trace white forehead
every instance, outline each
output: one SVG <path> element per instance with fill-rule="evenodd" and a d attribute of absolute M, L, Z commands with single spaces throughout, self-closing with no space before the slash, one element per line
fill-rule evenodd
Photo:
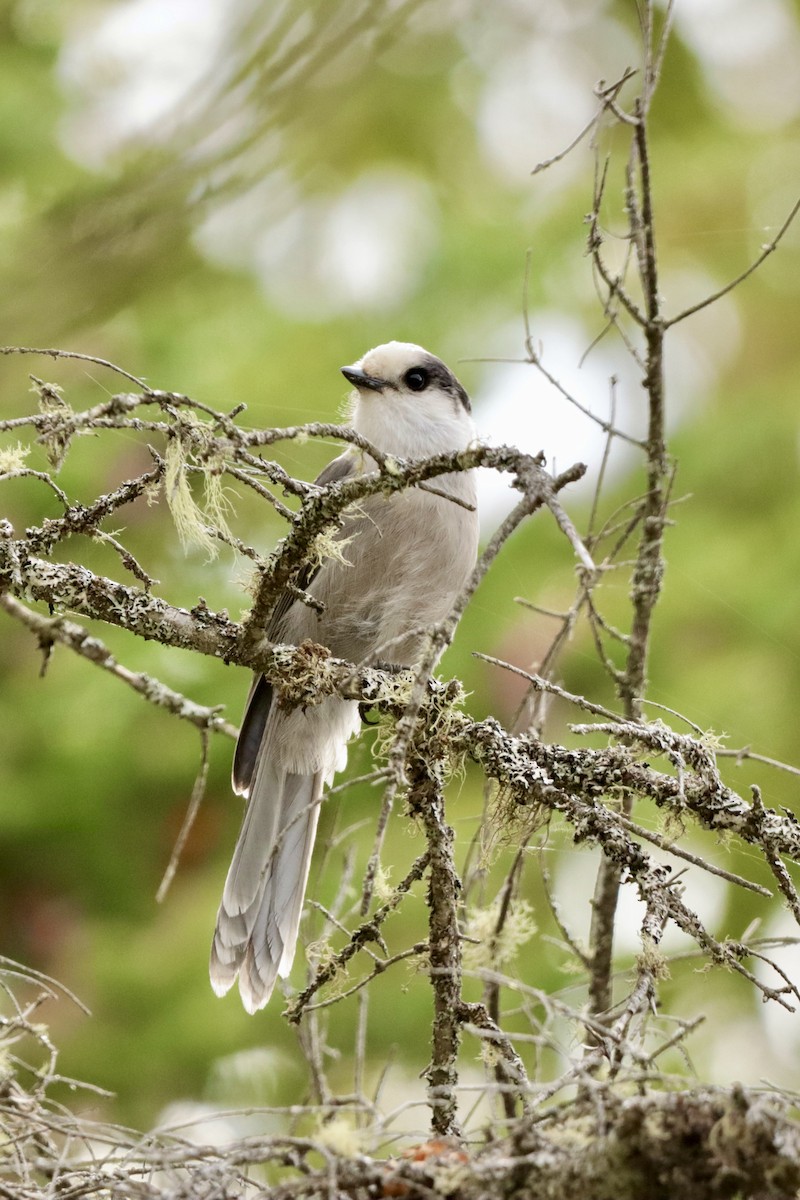
<path fill-rule="evenodd" d="M 360 365 L 366 374 L 383 379 L 391 380 L 398 379 L 411 367 L 422 365 L 431 357 L 430 353 L 420 346 L 412 343 L 393 341 L 369 350 L 360 361 Z"/>

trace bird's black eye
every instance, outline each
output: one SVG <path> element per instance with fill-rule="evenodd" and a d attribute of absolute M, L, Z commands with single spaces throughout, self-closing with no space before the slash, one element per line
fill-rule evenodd
<path fill-rule="evenodd" d="M 412 368 L 405 373 L 404 380 L 409 389 L 415 392 L 421 392 L 427 387 L 430 380 L 429 372 L 423 368 Z"/>

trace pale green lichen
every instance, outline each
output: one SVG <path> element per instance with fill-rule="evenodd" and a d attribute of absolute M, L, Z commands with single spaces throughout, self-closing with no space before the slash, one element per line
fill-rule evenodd
<path fill-rule="evenodd" d="M 481 1038 L 479 1045 L 479 1057 L 484 1067 L 489 1071 L 493 1071 L 496 1066 L 502 1061 L 502 1055 L 496 1045 L 486 1038 Z"/>
<path fill-rule="evenodd" d="M 380 904 L 386 903 L 393 894 L 393 889 L 390 882 L 392 871 L 391 867 L 385 868 L 379 864 L 376 869 L 373 886 L 373 891 L 376 901 Z"/>
<path fill-rule="evenodd" d="M 245 569 L 237 576 L 236 581 L 240 589 L 253 600 L 258 595 L 263 572 L 258 568 Z M 240 620 L 245 620 L 249 613 L 250 607 L 240 610 L 239 617 Z"/>
<path fill-rule="evenodd" d="M 481 866 L 490 867 L 500 850 L 507 845 L 518 845 L 526 843 L 549 819 L 549 811 L 544 805 L 533 803 L 520 803 L 515 790 L 510 786 L 499 785 L 492 797 L 488 809 L 488 817 L 481 834 Z"/>
<path fill-rule="evenodd" d="M 159 480 L 155 480 L 145 485 L 142 493 L 148 506 L 153 506 L 159 502 L 161 493 L 161 486 Z"/>
<path fill-rule="evenodd" d="M 229 539 L 233 537 L 228 521 L 229 516 L 233 514 L 234 507 L 224 486 L 224 465 L 222 459 L 218 457 L 208 463 L 207 468 L 204 472 L 204 511 L 210 522 Z"/>
<path fill-rule="evenodd" d="M 309 549 L 308 560 L 313 567 L 320 565 L 329 558 L 345 566 L 352 566 L 350 560 L 344 555 L 344 549 L 353 539 L 354 534 L 349 537 L 343 537 L 333 530 L 326 530 L 316 535 Z"/>
<path fill-rule="evenodd" d="M 219 551 L 219 540 L 214 534 L 221 535 L 221 540 L 234 541 L 228 520 L 233 508 L 224 485 L 225 458 L 215 447 L 213 430 L 205 423 L 186 414 L 168 442 L 166 454 L 165 490 L 169 506 L 183 547 L 194 545 L 205 551 L 210 559 L 216 557 Z M 203 505 L 199 505 L 194 498 L 188 479 L 189 468 L 203 475 Z"/>
<path fill-rule="evenodd" d="M 281 644 L 271 647 L 275 666 L 281 668 L 286 673 L 278 685 L 282 696 L 289 703 L 306 707 L 319 703 L 327 697 L 336 694 L 338 684 L 337 671 L 332 662 L 330 651 L 321 645 L 305 639 L 297 648 L 287 644 Z"/>
<path fill-rule="evenodd" d="M 18 442 L 15 446 L 8 446 L 0 448 L 0 475 L 13 475 L 25 468 L 25 461 L 31 449 Z"/>
<path fill-rule="evenodd" d="M 165 492 L 170 511 L 182 546 L 186 550 L 191 546 L 195 546 L 206 552 L 210 558 L 216 557 L 218 547 L 209 530 L 205 515 L 194 499 L 188 480 L 184 447 L 179 437 L 172 437 L 169 442 L 166 453 Z"/>
<path fill-rule="evenodd" d="M 534 935 L 537 929 L 530 903 L 518 897 L 505 913 L 502 925 L 498 930 L 502 899 L 498 897 L 488 908 L 474 910 L 467 918 L 465 933 L 470 940 L 464 947 L 464 962 L 466 967 L 473 970 L 498 969 L 514 960 L 519 951 Z"/>
<path fill-rule="evenodd" d="M 31 391 L 38 396 L 40 411 L 47 412 L 72 413 L 70 406 L 63 398 L 63 388 L 59 385 L 43 381 L 31 376 L 33 383 Z"/>
<path fill-rule="evenodd" d="M 429 702 L 423 706 L 424 717 L 417 728 L 424 729 L 424 747 L 423 754 L 431 769 L 436 771 L 436 780 L 443 786 L 455 776 L 463 778 L 468 750 L 459 748 L 456 735 L 460 732 L 464 716 L 453 707 L 462 704 L 466 694 L 460 686 L 447 685 L 447 699 L 443 686 L 434 681 L 433 687 L 438 689 Z M 387 677 L 375 691 L 370 694 L 370 703 L 379 708 L 383 703 L 393 710 L 405 710 L 413 699 L 417 673 L 411 668 Z M 379 713 L 375 726 L 372 753 L 375 758 L 384 761 L 391 760 L 397 736 L 396 716 Z"/>
<path fill-rule="evenodd" d="M 335 952 L 331 943 L 328 938 L 322 937 L 306 944 L 305 953 L 306 958 L 309 962 L 313 962 L 317 970 L 329 966 L 332 962 L 335 956 Z"/>
<path fill-rule="evenodd" d="M 727 733 L 723 731 L 718 733 L 712 729 L 705 730 L 700 739 L 701 744 L 713 754 L 723 749 L 725 744 L 729 737 Z"/>
<path fill-rule="evenodd" d="M 431 1173 L 436 1194 L 443 1197 L 458 1196 L 467 1185 L 473 1182 L 473 1176 L 468 1163 L 456 1160 L 436 1165 Z"/>
<path fill-rule="evenodd" d="M 41 425 L 38 439 L 44 447 L 51 467 L 56 471 L 60 469 L 68 451 L 75 428 L 73 420 L 74 412 L 68 403 L 63 399 L 62 390 L 58 385 L 45 382 L 32 376 L 33 386 L 31 390 L 38 396 L 40 412 L 53 416 L 52 425 L 49 421 Z"/>
<path fill-rule="evenodd" d="M 364 1140 L 360 1131 L 355 1128 L 351 1117 L 341 1114 L 321 1123 L 314 1135 L 314 1140 L 320 1145 L 332 1151 L 339 1156 L 352 1158 L 361 1154 L 364 1148 Z"/>
<path fill-rule="evenodd" d="M 640 952 L 637 956 L 637 966 L 639 970 L 645 971 L 658 980 L 668 979 L 670 975 L 668 962 L 661 950 L 649 935 L 645 934 L 642 938 L 642 947 Z"/>

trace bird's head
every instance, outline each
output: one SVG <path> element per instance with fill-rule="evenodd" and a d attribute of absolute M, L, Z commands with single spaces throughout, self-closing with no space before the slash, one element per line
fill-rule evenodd
<path fill-rule="evenodd" d="M 342 373 L 354 388 L 351 418 L 354 427 L 382 450 L 409 458 L 466 447 L 475 437 L 469 398 L 463 387 L 444 362 L 418 345 L 394 341 L 370 350 L 355 364 L 341 368 Z"/>

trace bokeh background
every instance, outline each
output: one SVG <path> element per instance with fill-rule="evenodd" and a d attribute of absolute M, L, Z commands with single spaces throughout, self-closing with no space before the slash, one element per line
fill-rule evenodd
<path fill-rule="evenodd" d="M 620 423 L 635 434 L 645 418 L 638 374 L 613 336 L 582 357 L 603 326 L 584 245 L 595 161 L 587 140 L 552 170 L 532 176 L 534 165 L 566 147 L 594 112 L 593 86 L 641 63 L 638 11 L 634 0 L 394 0 L 389 4 L 335 0 L 4 1 L 0 6 L 0 335 L 3 344 L 57 346 L 110 358 L 138 376 L 224 409 L 245 401 L 253 426 L 336 419 L 346 392 L 337 368 L 390 337 L 421 342 L 449 361 L 472 394 L 482 436 L 543 451 L 557 468 L 582 458 L 591 469 L 568 503 L 576 522 L 584 521 L 602 454 L 602 436 L 523 359 L 523 293 L 530 250 L 527 304 L 534 340 L 548 369 L 601 417 L 616 374 Z M 200 757 L 197 735 L 66 651 L 56 651 L 43 680 L 34 638 L 3 615 L 0 637 L 0 952 L 58 977 L 91 1007 L 91 1019 L 67 1001 L 46 1005 L 64 1073 L 111 1089 L 117 1099 L 85 1101 L 90 1110 L 142 1125 L 203 1106 L 298 1102 L 307 1095 L 307 1073 L 278 998 L 256 1019 L 210 993 L 206 971 L 208 941 L 240 814 L 228 785 L 230 742 L 214 740 L 208 793 L 167 900 L 153 899 L 185 811 Z M 656 619 L 651 696 L 739 746 L 800 764 L 798 312 L 800 236 L 794 229 L 754 278 L 669 336 L 667 376 L 671 450 L 678 464 L 665 593 Z M 657 231 L 664 302 L 673 313 L 735 277 L 775 235 L 800 190 L 800 5 L 790 0 L 680 0 L 652 122 Z M 471 657 L 475 649 L 535 667 L 551 640 L 553 623 L 514 602 L 518 595 L 556 609 L 570 603 L 574 566 L 564 540 L 542 516 L 514 536 L 471 606 L 441 670 L 465 679 L 470 713 L 513 719 L 520 681 Z M 667 942 L 677 958 L 663 992 L 669 1012 L 708 1016 L 678 1067 L 716 1081 L 793 1080 L 800 1017 L 765 1007 L 741 981 L 680 956 L 689 946 L 676 937 Z M 125 537 L 170 600 L 246 609 L 246 563 L 181 551 L 164 504 L 127 511 Z M 376 985 L 366 1046 L 373 1073 L 392 1060 L 389 1098 L 419 1100 L 428 1042 L 428 983 L 402 964 Z M 212 661 L 140 644 L 111 630 L 99 631 L 123 662 L 237 718 L 248 680 Z M 327 805 L 314 893 L 330 901 L 353 845 L 356 889 L 372 837 L 376 793 L 354 787 Z M 31 411 L 29 371 L 60 385 L 75 409 L 120 389 L 120 379 L 86 364 L 0 359 L 0 417 Z M 793 935 L 780 907 L 691 871 L 686 892 L 716 936 Z M 77 442 L 59 479 L 72 498 L 86 500 L 147 466 L 143 442 L 123 434 Z M 515 965 L 528 981 L 580 1004 L 581 988 L 548 914 L 534 860 L 524 886 L 540 926 Z M 556 832 L 548 860 L 566 919 L 585 938 L 596 858 Z M 578 630 L 560 665 L 566 687 L 614 703 L 586 629 Z M 357 1002 L 348 1000 L 330 1013 L 331 1081 L 350 1090 Z M 797 808 L 798 779 L 747 762 L 726 772 L 740 792 L 758 781 L 768 805 Z M 54 512 L 48 492 L 33 479 L 2 484 L 2 512 L 18 527 Z M 465 854 L 483 803 L 479 777 L 470 771 L 450 789 L 460 857 Z M 606 513 L 641 490 L 641 463 L 615 448 L 602 508 Z M 281 534 L 271 513 L 239 496 L 237 532 L 266 551 Z M 421 837 L 398 812 L 386 848 L 395 881 L 421 848 Z M 620 154 L 605 222 L 611 248 L 623 234 L 620 134 L 603 133 L 600 153 Z M 390 924 L 392 950 L 424 936 L 425 907 L 419 893 Z M 482 519 L 488 536 L 512 501 L 506 485 L 488 473 L 482 480 Z M 282 448 L 281 462 L 311 479 L 333 450 L 313 443 Z M 768 882 L 755 858 L 707 838 L 694 841 L 717 862 Z M 637 903 L 625 895 L 619 934 L 620 987 L 636 949 Z M 65 550 L 107 574 L 119 571 L 112 553 L 76 542 Z M 624 623 L 627 583 L 612 577 L 602 592 L 611 619 Z M 353 775 L 370 770 L 370 734 L 350 754 Z M 573 714 L 554 706 L 547 736 L 563 739 Z M 790 945 L 780 961 L 799 966 Z"/>

